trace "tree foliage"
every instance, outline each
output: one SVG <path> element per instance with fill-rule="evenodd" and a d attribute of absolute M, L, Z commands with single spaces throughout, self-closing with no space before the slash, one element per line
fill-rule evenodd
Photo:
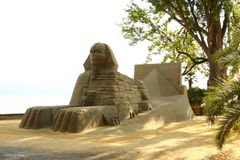
<path fill-rule="evenodd" d="M 122 27 L 122 32 L 125 38 L 130 39 L 130 44 L 134 45 L 142 41 L 150 42 L 148 48 L 151 54 L 160 54 L 164 55 L 164 62 L 178 62 L 176 61 L 184 62 L 185 69 L 183 74 L 187 74 L 191 72 L 201 71 L 205 73 L 209 73 L 209 79 L 212 80 L 221 75 L 225 76 L 226 72 L 226 68 L 219 66 L 218 62 L 214 60 L 214 55 L 220 50 L 224 48 L 224 42 L 228 44 L 231 33 L 234 26 L 233 23 L 237 23 L 233 20 L 239 15 L 235 14 L 239 11 L 239 4 L 238 0 L 170 0 L 132 0 L 126 11 L 127 15 L 123 20 L 121 25 Z M 207 71 L 202 68 L 206 68 L 203 64 L 208 65 Z M 149 60 L 152 59 L 148 57 Z"/>

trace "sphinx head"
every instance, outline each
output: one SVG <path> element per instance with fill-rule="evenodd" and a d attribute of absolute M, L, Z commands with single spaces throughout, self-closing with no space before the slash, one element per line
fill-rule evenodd
<path fill-rule="evenodd" d="M 90 53 L 87 59 L 84 64 L 85 71 L 86 70 L 92 70 L 93 72 L 97 72 L 97 70 L 113 70 L 117 71 L 118 65 L 114 55 L 111 49 L 107 44 L 103 43 L 95 43 L 92 47 L 91 46 Z"/>
<path fill-rule="evenodd" d="M 101 67 L 105 66 L 105 65 L 107 62 L 109 55 L 108 51 L 106 47 L 107 46 L 101 43 L 97 43 L 93 45 L 90 50 L 90 56 L 89 54 L 90 62 L 91 64 L 97 67 Z"/>

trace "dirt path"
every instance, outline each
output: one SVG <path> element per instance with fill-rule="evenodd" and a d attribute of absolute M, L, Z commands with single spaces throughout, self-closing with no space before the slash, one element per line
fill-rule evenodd
<path fill-rule="evenodd" d="M 142 124 L 141 121 L 135 120 L 128 120 L 123 122 L 120 126 L 112 127 L 103 127 L 83 133 L 74 134 L 54 132 L 49 129 L 32 130 L 18 129 L 19 120 L 12 120 L 0 121 L 0 160 L 37 160 L 41 159 L 50 160 L 54 159 L 61 160 L 65 159 L 72 160 L 77 160 L 81 159 L 94 160 L 104 159 L 125 160 L 135 159 L 142 160 L 150 160 L 154 159 L 167 160 L 222 160 L 220 159 L 229 160 L 237 160 L 240 155 L 240 141 L 231 141 L 225 146 L 223 151 L 221 152 L 217 150 L 214 144 L 214 138 L 215 128 L 208 125 L 205 121 L 205 117 L 196 117 L 192 120 L 179 123 L 172 123 L 163 127 L 159 127 L 157 123 Z"/>

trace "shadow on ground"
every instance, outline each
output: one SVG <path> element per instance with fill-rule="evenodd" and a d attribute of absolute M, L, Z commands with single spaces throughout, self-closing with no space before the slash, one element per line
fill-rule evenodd
<path fill-rule="evenodd" d="M 78 133 L 74 134 L 54 132 L 48 129 L 32 130 L 17 129 L 18 121 L 0 122 L 0 160 L 37 160 L 41 159 L 50 160 L 83 160 L 103 160 L 110 159 L 119 160 L 130 160 L 134 159 L 143 160 L 152 160 L 156 159 L 165 160 L 213 160 L 222 158 L 228 160 L 228 156 L 233 160 L 237 160 L 236 157 L 231 157 L 231 152 L 235 150 L 239 150 L 239 145 L 230 152 L 227 146 L 224 152 L 217 151 L 214 142 L 214 137 L 215 129 L 207 124 L 204 117 L 199 117 L 195 119 L 179 123 L 173 123 L 160 127 L 152 125 L 150 126 L 143 126 L 132 123 L 124 123 L 119 126 L 113 127 L 102 127 L 83 133 Z"/>

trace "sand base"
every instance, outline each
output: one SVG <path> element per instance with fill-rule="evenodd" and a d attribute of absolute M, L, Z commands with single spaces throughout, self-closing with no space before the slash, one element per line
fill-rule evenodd
<path fill-rule="evenodd" d="M 97 160 L 101 159 L 128 160 L 136 159 L 141 160 L 151 160 L 155 159 L 162 160 L 223 160 L 236 160 L 240 155 L 240 141 L 238 140 L 232 141 L 231 139 L 224 147 L 223 151 L 218 151 L 214 143 L 214 138 L 215 128 L 208 125 L 205 121 L 205 117 L 195 117 L 194 119 L 183 122 L 173 123 L 163 126 L 156 123 L 140 124 L 134 119 L 123 121 L 120 126 L 112 127 L 102 127 L 82 133 L 67 133 L 53 132 L 49 129 L 27 130 L 17 128 L 21 120 L 4 120 L 0 121 L 0 159 L 3 160 L 7 159 L 16 160 L 29 159 L 33 160 L 44 159 L 50 160 L 57 159 L 80 160 L 78 159 Z"/>

